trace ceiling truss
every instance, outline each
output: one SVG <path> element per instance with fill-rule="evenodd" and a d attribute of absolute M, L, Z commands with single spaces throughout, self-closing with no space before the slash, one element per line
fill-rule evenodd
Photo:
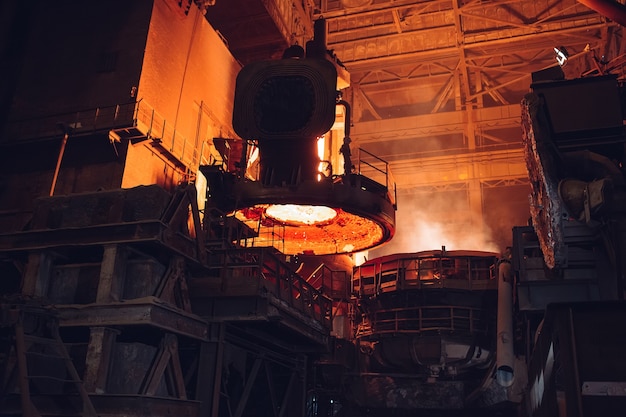
<path fill-rule="evenodd" d="M 608 66 L 597 68 L 600 57 L 619 62 L 624 52 L 622 27 L 574 0 L 507 1 L 451 0 L 316 0 L 314 18 L 324 18 L 327 23 L 327 45 L 351 73 L 351 86 L 347 95 L 353 104 L 353 139 L 358 145 L 390 159 L 394 171 L 401 171 L 401 166 L 413 160 L 416 153 L 431 152 L 428 143 L 437 142 L 437 149 L 453 152 L 483 151 L 495 146 L 521 147 L 518 111 L 514 111 L 529 88 L 533 72 L 556 65 L 554 48 L 564 46 L 571 56 L 563 69 L 568 79 L 608 71 Z M 411 186 L 414 180 L 396 172 L 398 187 Z M 514 114 L 499 120 L 497 126 L 489 125 L 495 113 Z M 461 149 L 451 135 L 465 145 Z M 397 143 L 392 147 L 387 146 L 391 138 Z M 619 65 L 611 71 L 622 71 Z"/>

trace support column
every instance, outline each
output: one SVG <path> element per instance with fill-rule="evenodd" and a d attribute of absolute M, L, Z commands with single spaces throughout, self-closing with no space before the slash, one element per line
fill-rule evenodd
<path fill-rule="evenodd" d="M 217 417 L 219 412 L 224 348 L 225 325 L 222 323 L 213 323 L 209 325 L 209 341 L 202 343 L 198 368 L 198 376 L 196 394 L 196 400 L 202 401 L 198 416 Z"/>
<path fill-rule="evenodd" d="M 83 379 L 85 390 L 89 393 L 94 393 L 101 394 L 106 392 L 107 379 L 112 355 L 112 351 L 119 331 L 110 328 L 100 327 L 92 327 L 86 357 L 86 367 Z"/>
<path fill-rule="evenodd" d="M 307 390 L 307 380 L 308 376 L 307 371 L 307 355 L 299 355 L 299 363 L 302 367 L 299 373 L 300 393 L 300 406 L 299 408 L 301 416 L 306 416 Z M 282 416 L 282 409 L 281 414 Z"/>
<path fill-rule="evenodd" d="M 480 165 L 473 159 L 467 166 L 468 172 L 468 177 L 467 181 L 468 189 L 468 200 L 471 217 L 472 227 L 478 231 L 483 232 L 485 225 L 483 213 L 481 181 L 480 180 Z M 467 148 L 472 153 L 476 152 L 477 141 L 476 138 L 476 125 L 474 121 L 475 117 L 475 106 L 471 103 L 466 103 L 466 116 L 467 120 L 466 127 L 465 136 L 467 140 Z"/>
<path fill-rule="evenodd" d="M 121 300 L 123 293 L 126 269 L 126 265 L 127 251 L 122 245 L 105 245 L 101 267 L 98 287 L 96 299 L 96 303 L 108 303 Z"/>
<path fill-rule="evenodd" d="M 23 277 L 22 290 L 22 295 L 29 297 L 45 297 L 48 292 L 49 279 L 53 258 L 49 253 L 43 252 L 31 252 L 28 256 L 28 260 Z"/>

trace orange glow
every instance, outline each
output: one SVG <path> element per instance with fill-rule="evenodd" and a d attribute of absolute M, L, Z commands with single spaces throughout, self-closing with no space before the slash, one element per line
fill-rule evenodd
<path fill-rule="evenodd" d="M 264 247 L 273 246 L 286 254 L 311 254 L 320 255 L 350 253 L 367 249 L 378 245 L 383 239 L 384 233 L 382 227 L 374 221 L 358 215 L 339 209 L 324 207 L 335 212 L 335 216 L 324 223 L 307 224 L 303 223 L 298 224 L 281 221 L 271 217 L 266 211 L 271 205 L 259 204 L 252 207 L 235 211 L 235 217 L 253 230 L 259 231 L 256 236 L 241 243 L 245 246 Z M 314 206 L 319 208 L 324 206 Z"/>
<path fill-rule="evenodd" d="M 320 161 L 324 161 L 325 145 L 325 137 L 324 135 L 317 137 L 317 153 L 320 160 Z M 321 162 L 318 166 L 318 172 L 320 172 L 321 173 L 317 175 L 317 181 L 321 181 L 324 168 L 324 164 L 325 163 Z"/>
<path fill-rule="evenodd" d="M 317 149 L 318 157 L 322 160 L 324 159 L 325 143 L 325 136 L 319 136 L 317 140 Z"/>

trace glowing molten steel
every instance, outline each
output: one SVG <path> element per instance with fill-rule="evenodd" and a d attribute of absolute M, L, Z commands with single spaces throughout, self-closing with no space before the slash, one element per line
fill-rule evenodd
<path fill-rule="evenodd" d="M 317 209 L 322 208 L 326 215 L 323 219 L 313 223 L 305 223 L 301 218 L 299 222 L 279 220 L 269 214 L 269 208 L 276 205 L 259 204 L 252 207 L 235 211 L 235 217 L 254 230 L 259 230 L 258 236 L 254 237 L 252 242 L 248 241 L 247 245 L 258 246 L 274 246 L 286 254 L 334 254 L 347 253 L 370 248 L 380 243 L 385 238 L 385 232 L 379 223 L 366 217 L 350 213 L 343 210 L 320 206 L 299 206 L 305 208 L 309 207 Z M 329 218 L 330 211 L 334 212 L 334 217 Z"/>
<path fill-rule="evenodd" d="M 296 226 L 305 225 L 325 224 L 336 217 L 337 213 L 334 209 L 324 206 L 301 205 L 289 204 L 276 204 L 269 206 L 266 210 L 267 216 L 283 223 Z"/>

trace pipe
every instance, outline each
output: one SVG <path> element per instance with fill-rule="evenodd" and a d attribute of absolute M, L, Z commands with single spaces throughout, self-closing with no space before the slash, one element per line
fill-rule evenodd
<path fill-rule="evenodd" d="M 54 194 L 58 177 L 65 150 L 69 135 L 69 129 L 65 128 L 64 136 L 63 136 L 60 148 L 54 173 L 49 194 L 49 196 L 53 196 Z"/>
<path fill-rule="evenodd" d="M 340 153 L 341 153 L 344 159 L 344 176 L 352 173 L 352 165 L 350 145 L 351 141 L 350 135 L 351 111 L 350 104 L 344 100 L 338 100 L 336 104 L 344 106 L 345 110 L 344 132 L 344 136 L 343 143 L 340 149 Z"/>
<path fill-rule="evenodd" d="M 500 262 L 498 266 L 498 296 L 497 329 L 496 364 L 496 380 L 499 385 L 505 387 L 510 387 L 514 381 L 514 365 L 515 359 L 513 341 L 513 277 L 511 261 L 511 248 L 507 248 L 504 258 Z"/>
<path fill-rule="evenodd" d="M 626 26 L 626 6 L 616 1 L 610 0 L 578 0 L 578 2 L 582 4 L 604 16 L 616 22 L 622 26 Z"/>
<path fill-rule="evenodd" d="M 326 25 L 326 21 L 324 18 L 320 18 L 314 22 L 314 35 L 312 40 L 306 43 L 306 58 L 322 59 L 326 59 L 327 53 Z"/>
<path fill-rule="evenodd" d="M 344 136 L 346 137 L 350 137 L 351 117 L 351 109 L 350 105 L 347 101 L 343 100 L 338 100 L 337 104 L 343 106 L 345 110 Z"/>

